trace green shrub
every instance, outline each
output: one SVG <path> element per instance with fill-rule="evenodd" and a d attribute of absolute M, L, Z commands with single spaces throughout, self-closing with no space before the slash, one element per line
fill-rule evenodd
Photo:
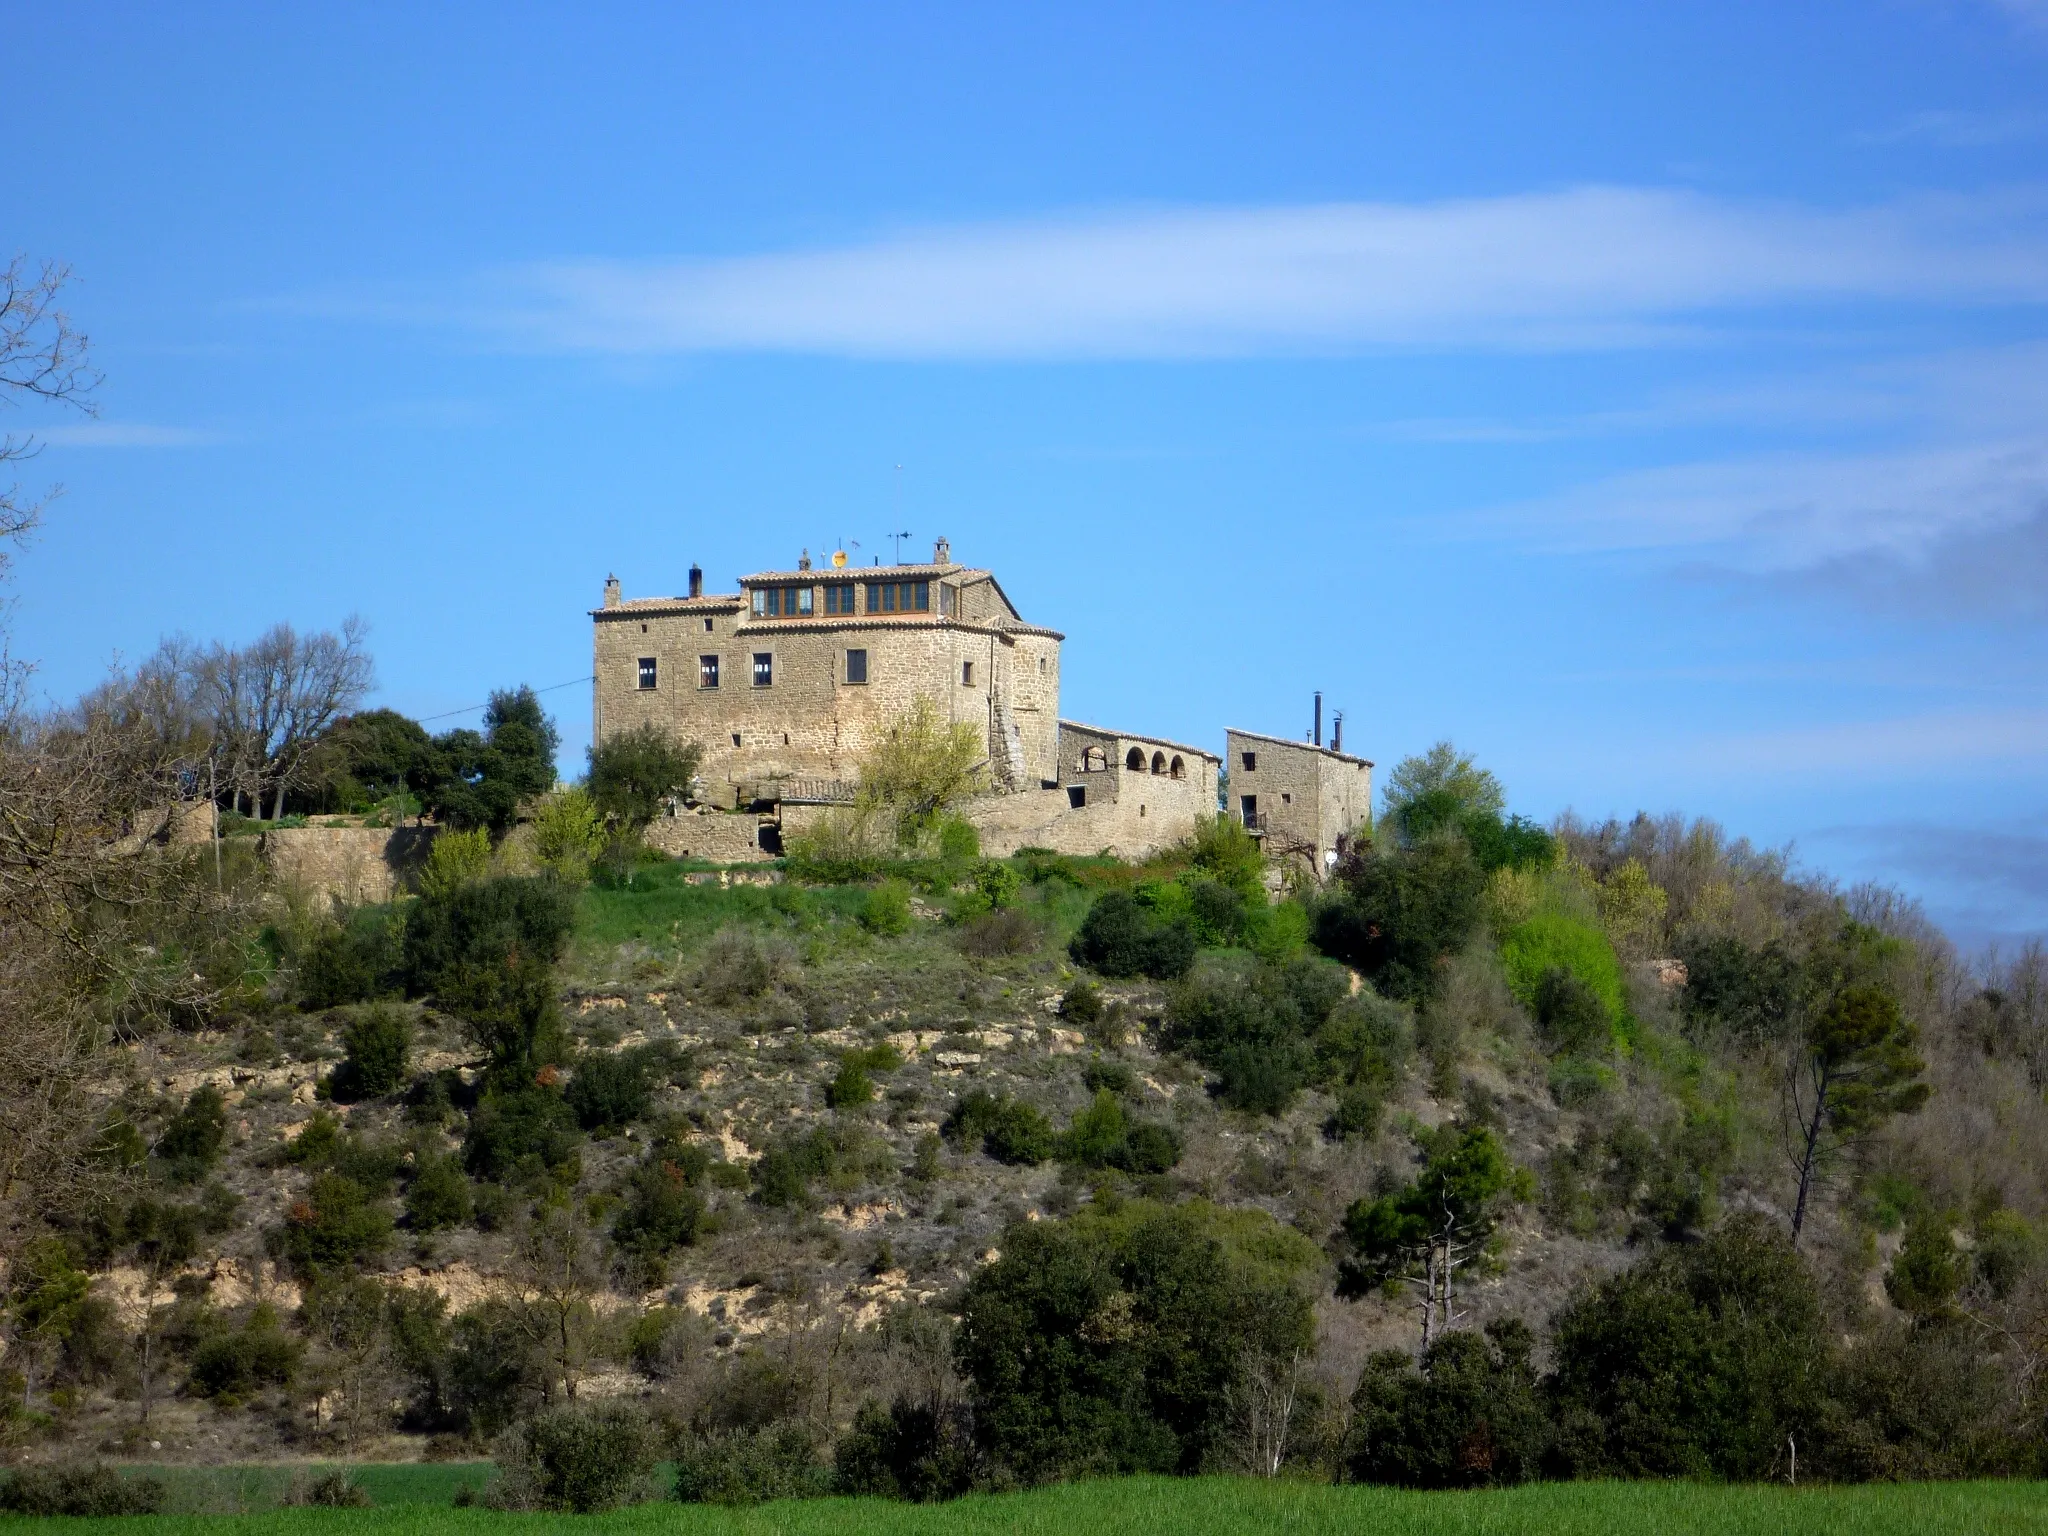
<path fill-rule="evenodd" d="M 1186 923 L 1160 918 L 1130 893 L 1112 890 L 1098 896 L 1069 946 L 1073 958 L 1108 977 L 1148 976 L 1157 979 L 1176 979 L 1186 974 L 1193 965 L 1196 949 L 1195 937 Z"/>
<path fill-rule="evenodd" d="M 620 1129 L 645 1117 L 651 1106 L 655 1086 L 648 1058 L 640 1052 L 585 1051 L 576 1060 L 574 1072 L 562 1096 L 581 1128 L 587 1132 L 602 1133 Z"/>
<path fill-rule="evenodd" d="M 1682 996 L 1687 1024 L 1695 1034 L 1724 1032 L 1740 1041 L 1756 1043 L 1783 1039 L 1794 1026 L 1804 979 L 1798 960 L 1776 941 L 1754 949 L 1735 937 L 1695 933 L 1679 943 L 1679 955 L 1688 973 Z"/>
<path fill-rule="evenodd" d="M 407 915 L 404 948 L 409 991 L 432 998 L 438 1006 L 462 1020 L 501 1077 L 524 1078 L 560 1051 L 559 1022 L 553 967 L 565 951 L 574 919 L 573 896 L 554 879 L 505 878 L 487 880 L 414 902 Z"/>
<path fill-rule="evenodd" d="M 849 1110 L 863 1107 L 873 1099 L 875 1090 L 872 1080 L 864 1066 L 859 1062 L 848 1060 L 842 1062 L 836 1074 L 826 1087 L 825 1098 L 828 1105 L 835 1110 Z"/>
<path fill-rule="evenodd" d="M 405 1194 L 405 1209 L 408 1226 L 415 1232 L 425 1233 L 461 1226 L 471 1219 L 473 1204 L 469 1182 L 455 1158 L 422 1156 L 419 1160 Z"/>
<path fill-rule="evenodd" d="M 1059 1017 L 1085 1028 L 1101 1017 L 1103 1006 L 1100 989 L 1085 977 L 1073 982 L 1063 995 L 1059 1004 Z"/>
<path fill-rule="evenodd" d="M 888 1408 L 873 1399 L 863 1403 L 834 1449 L 834 1487 L 838 1493 L 920 1502 L 944 1500 L 964 1495 L 975 1485 L 981 1462 L 964 1407 L 898 1397 Z"/>
<path fill-rule="evenodd" d="M 1417 1363 L 1407 1352 L 1383 1351 L 1370 1356 L 1353 1397 L 1353 1418 L 1347 1457 L 1349 1474 L 1357 1481 L 1429 1489 L 1511 1486 L 1537 1476 L 1551 1439 L 1551 1427 L 1530 1361 L 1534 1340 L 1526 1324 L 1508 1317 L 1488 1325 L 1485 1336 L 1461 1330 L 1440 1335 Z"/>
<path fill-rule="evenodd" d="M 644 724 L 633 729 L 613 734 L 588 750 L 587 792 L 595 810 L 628 827 L 643 827 L 664 813 L 668 800 L 688 795 L 703 754 L 696 744 L 680 744 L 658 725 Z"/>
<path fill-rule="evenodd" d="M 514 1425 L 492 1447 L 500 1478 L 487 1492 L 487 1501 L 500 1508 L 582 1514 L 601 1512 L 641 1502 L 656 1496 L 652 1481 L 659 1440 L 646 1415 L 636 1405 L 615 1400 L 596 1404 L 569 1403 L 551 1407 Z"/>
<path fill-rule="evenodd" d="M 1056 1140 L 1055 1153 L 1063 1163 L 1086 1169 L 1112 1168 L 1136 1175 L 1163 1174 L 1178 1163 L 1181 1152 L 1180 1136 L 1169 1127 L 1153 1122 L 1131 1120 L 1110 1088 L 1098 1089 L 1092 1103 L 1074 1115 L 1067 1131 Z"/>
<path fill-rule="evenodd" d="M 1595 923 L 1555 911 L 1541 911 L 1514 927 L 1501 939 L 1500 954 L 1510 989 L 1521 1004 L 1534 1012 L 1538 1007 L 1538 991 L 1546 974 L 1556 970 L 1565 971 L 1597 1000 L 1610 1030 L 1621 1022 L 1626 1008 L 1624 983 L 1619 963 L 1603 930 Z"/>
<path fill-rule="evenodd" d="M 707 1205 L 698 1187 L 708 1170 L 709 1157 L 699 1147 L 656 1146 L 629 1178 L 624 1206 L 612 1230 L 615 1243 L 652 1266 L 677 1249 L 692 1244 L 704 1227 Z"/>
<path fill-rule="evenodd" d="M 942 1126 L 942 1135 L 961 1145 L 978 1145 L 989 1157 L 1004 1163 L 1029 1166 L 1044 1162 L 1054 1153 L 1055 1135 L 1042 1110 L 1027 1102 L 977 1089 L 963 1096 Z"/>
<path fill-rule="evenodd" d="M 1249 1112 L 1275 1114 L 1283 1112 L 1299 1089 L 1319 1075 L 1314 1041 L 1348 988 L 1342 970 L 1324 961 L 1306 956 L 1285 964 L 1209 962 L 1173 993 L 1164 1039 L 1171 1048 L 1184 1051 L 1217 1075 L 1216 1094 L 1226 1105 Z"/>
<path fill-rule="evenodd" d="M 707 947 L 699 969 L 698 984 L 710 1002 L 728 1005 L 764 995 L 777 983 L 782 967 L 782 957 L 755 934 L 736 924 L 720 929 Z"/>
<path fill-rule="evenodd" d="M 401 956 L 398 930 L 390 907 L 364 906 L 353 909 L 340 924 L 323 926 L 294 958 L 299 1002 L 303 1008 L 317 1010 L 365 1002 L 398 989 L 401 981 Z"/>
<path fill-rule="evenodd" d="M 204 1083 L 190 1094 L 186 1102 L 167 1124 L 151 1150 L 175 1182 L 195 1183 L 218 1163 L 227 1135 L 226 1103 L 220 1089 Z"/>
<path fill-rule="evenodd" d="M 1137 1091 L 1137 1075 L 1128 1063 L 1096 1055 L 1090 1058 L 1081 1068 L 1082 1083 L 1092 1092 L 1106 1090 L 1121 1096 L 1134 1096 Z"/>
<path fill-rule="evenodd" d="M 240 1328 L 205 1339 L 192 1354 L 191 1385 L 196 1396 L 241 1403 L 265 1387 L 287 1387 L 295 1379 L 305 1346 L 283 1330 L 276 1313 L 266 1305 L 259 1305 Z"/>
<path fill-rule="evenodd" d="M 898 936 L 908 931 L 912 922 L 909 885 L 901 880 L 888 880 L 870 889 L 865 895 L 857 919 L 862 927 L 875 934 L 886 936 Z"/>
<path fill-rule="evenodd" d="M 937 848 L 940 859 L 949 863 L 958 863 L 976 859 L 980 856 L 980 843 L 978 831 L 972 824 L 956 816 L 943 816 L 937 824 Z"/>
<path fill-rule="evenodd" d="M 697 1436 L 677 1448 L 674 1497 L 678 1502 L 745 1506 L 783 1499 L 814 1497 L 832 1492 L 832 1470 L 819 1460 L 815 1434 L 802 1422 L 784 1422 L 767 1426 L 720 1431 Z"/>
<path fill-rule="evenodd" d="M 372 1508 L 373 1501 L 368 1491 L 357 1482 L 352 1472 L 346 1469 L 336 1469 L 318 1475 L 307 1485 L 301 1502 L 308 1507 L 345 1509 Z"/>
<path fill-rule="evenodd" d="M 336 1171 L 317 1175 L 303 1198 L 288 1208 L 283 1225 L 274 1236 L 278 1255 L 304 1276 L 310 1277 L 351 1265 L 381 1253 L 391 1236 L 392 1218 L 387 1208 L 358 1182 Z"/>
<path fill-rule="evenodd" d="M 957 942 L 964 953 L 979 958 L 993 958 L 1033 953 L 1043 944 L 1045 935 L 1040 925 L 1027 913 L 1014 907 L 985 912 L 961 924 Z"/>
<path fill-rule="evenodd" d="M 1572 972 L 1558 965 L 1543 971 L 1534 991 L 1533 1012 L 1538 1029 L 1547 1046 L 1556 1054 L 1578 1055 L 1598 1051 L 1611 1044 L 1611 1017 L 1599 996 Z"/>
<path fill-rule="evenodd" d="M 331 1078 L 330 1091 L 338 1102 L 384 1097 L 406 1083 L 413 1040 L 412 1024 L 401 1011 L 387 1004 L 369 1008 L 350 1020 L 341 1034 L 346 1056 Z"/>
<path fill-rule="evenodd" d="M 537 861 L 558 879 L 574 886 L 588 881 L 592 864 L 606 845 L 604 821 L 591 796 L 581 788 L 572 786 L 555 792 L 541 801 L 532 818 L 533 853 Z"/>
<path fill-rule="evenodd" d="M 1479 924 L 1486 877 L 1461 838 L 1431 838 L 1414 847 L 1370 851 L 1341 865 L 1338 884 L 1314 909 L 1312 932 L 1316 948 L 1362 972 L 1384 996 L 1418 1002 L 1434 994 L 1443 961 L 1463 948 Z"/>
<path fill-rule="evenodd" d="M 1384 1102 L 1382 1091 L 1370 1086 L 1351 1086 L 1341 1090 L 1335 1107 L 1323 1123 L 1323 1133 L 1329 1140 L 1340 1141 L 1353 1139 L 1368 1140 L 1376 1134 Z"/>
<path fill-rule="evenodd" d="M 0 1478 L 0 1511 L 23 1516 L 46 1517 L 61 1516 L 97 1518 L 161 1514 L 168 1494 L 162 1481 L 148 1476 L 126 1477 L 103 1463 L 24 1464 Z"/>
<path fill-rule="evenodd" d="M 830 1179 L 838 1183 L 891 1169 L 885 1145 L 859 1126 L 842 1123 L 839 1127 L 818 1126 L 806 1133 L 778 1138 L 753 1165 L 753 1181 L 757 1197 L 767 1206 L 797 1206 L 807 1202 L 811 1180 Z"/>
<path fill-rule="evenodd" d="M 490 834 L 482 826 L 467 830 L 443 829 L 435 838 L 419 877 L 420 893 L 431 899 L 444 899 L 464 888 L 482 881 L 488 872 L 491 854 Z"/>
<path fill-rule="evenodd" d="M 575 1117 L 560 1092 L 536 1083 L 487 1093 L 473 1111 L 464 1145 L 464 1165 L 474 1178 L 502 1182 L 523 1173 L 564 1167 L 574 1155 L 578 1144 Z"/>

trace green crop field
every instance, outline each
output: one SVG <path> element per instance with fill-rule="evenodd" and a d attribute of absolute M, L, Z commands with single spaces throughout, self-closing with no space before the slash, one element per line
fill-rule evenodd
<path fill-rule="evenodd" d="M 179 1515 L 150 1520 L 151 1536 L 225 1536 L 244 1531 L 342 1531 L 370 1536 L 506 1531 L 675 1532 L 721 1536 L 1106 1536 L 1197 1536 L 1270 1531 L 1295 1536 L 1626 1536 L 1723 1536 L 1786 1532 L 1804 1536 L 2048 1532 L 2048 1484 L 2003 1482 L 1790 1488 L 1669 1483 L 1535 1485 L 1507 1491 L 1425 1494 L 1375 1488 L 1227 1479 L 1127 1479 L 1049 1487 L 1024 1493 L 971 1496 L 950 1504 L 917 1506 L 862 1499 L 828 1499 L 736 1510 L 658 1503 L 595 1517 L 509 1515 L 449 1507 L 426 1492 L 444 1493 L 479 1468 L 362 1469 L 361 1483 L 390 1501 L 369 1511 L 297 1509 L 245 1515 Z M 6 1521 L 10 1529 L 45 1524 L 80 1533 L 96 1525 L 133 1531 L 137 1521 Z"/>

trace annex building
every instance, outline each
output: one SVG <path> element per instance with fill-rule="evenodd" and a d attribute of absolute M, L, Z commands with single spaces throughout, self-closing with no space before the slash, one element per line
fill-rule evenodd
<path fill-rule="evenodd" d="M 650 840 L 674 853 L 730 861 L 779 853 L 783 834 L 852 797 L 859 764 L 889 724 L 926 696 L 947 720 L 971 726 L 982 744 L 988 790 L 965 810 L 992 856 L 1028 847 L 1140 857 L 1186 837 L 1198 819 L 1217 814 L 1222 757 L 1201 747 L 1059 718 L 1062 633 L 1027 620 L 990 570 L 955 563 L 943 537 L 927 563 L 853 568 L 842 551 L 816 567 L 805 553 L 793 567 L 738 577 L 737 592 L 708 594 L 694 565 L 684 596 L 627 598 L 614 576 L 593 618 L 594 732 L 597 741 L 650 724 L 703 750 L 691 800 L 649 831 Z M 1258 737 L 1266 766 L 1252 771 L 1277 786 L 1234 811 L 1277 852 L 1304 856 L 1314 868 L 1370 815 L 1370 764 L 1305 743 Z"/>

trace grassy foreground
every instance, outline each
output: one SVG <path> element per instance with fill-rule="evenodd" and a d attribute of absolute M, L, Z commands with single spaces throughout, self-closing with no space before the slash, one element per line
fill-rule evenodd
<path fill-rule="evenodd" d="M 1492 1492 L 1419 1494 L 1387 1489 L 1228 1479 L 1132 1478 L 968 1498 L 946 1505 L 914 1506 L 864 1499 L 829 1499 L 732 1510 L 658 1503 L 597 1517 L 507 1515 L 428 1504 L 402 1504 L 360 1512 L 298 1509 L 251 1515 L 165 1516 L 150 1521 L 149 1530 L 179 1536 L 224 1536 L 243 1531 L 346 1531 L 371 1536 L 504 1531 L 677 1532 L 724 1536 L 1161 1536 L 1201 1533 L 1285 1532 L 1290 1536 L 1406 1536 L 1523 1536 L 1617 1536 L 1637 1532 L 1674 1536 L 1792 1532 L 1798 1535 L 2048 1532 L 2048 1484 L 2000 1482 L 1800 1488 L 1674 1484 L 1549 1484 Z M 0 1521 L 13 1530 L 34 1525 L 133 1532 L 139 1521 Z"/>

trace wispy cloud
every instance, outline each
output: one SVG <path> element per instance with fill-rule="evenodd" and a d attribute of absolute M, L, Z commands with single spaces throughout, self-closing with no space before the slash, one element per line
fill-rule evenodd
<path fill-rule="evenodd" d="M 177 448 L 211 446 L 228 440 L 225 435 L 209 431 L 145 423 L 112 421 L 94 421 L 50 426 L 33 430 L 34 437 L 55 446 L 86 448 Z"/>
<path fill-rule="evenodd" d="M 911 359 L 1156 358 L 1331 353 L 1383 348 L 1578 348 L 1632 346 L 1695 336 L 1708 317 L 1787 304 L 1880 301 L 2037 304 L 2048 300 L 2048 200 L 2034 192 L 1910 201 L 1850 210 L 1733 201 L 1670 190 L 1599 187 L 1449 202 L 1154 211 L 936 229 L 837 249 L 677 261 L 565 260 L 500 273 L 462 304 L 463 317 L 524 346 L 632 353 L 767 351 Z"/>
<path fill-rule="evenodd" d="M 2048 762 L 2048 707 L 1979 711 L 1945 711 L 1726 736 L 1687 746 L 1687 756 L 1709 751 L 1720 768 L 1730 771 L 1798 776 L 1823 773 L 1861 782 L 1908 780 L 1933 772 L 1950 772 L 1958 768 L 2020 772 Z"/>
<path fill-rule="evenodd" d="M 1976 148 L 2032 139 L 2048 130 L 2048 115 L 2030 109 L 1993 112 L 1955 110 L 1927 110 L 1914 113 L 1887 128 L 1855 134 L 1852 142 L 1875 146 L 1917 142 L 1948 148 Z"/>

